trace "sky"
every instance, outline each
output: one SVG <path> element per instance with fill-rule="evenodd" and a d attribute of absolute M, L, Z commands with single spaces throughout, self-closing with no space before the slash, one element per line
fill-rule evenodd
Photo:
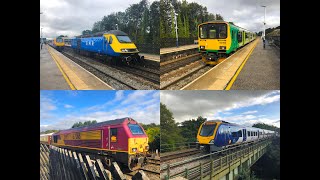
<path fill-rule="evenodd" d="M 120 11 L 124 12 L 131 4 L 135 4 L 140 2 L 142 0 L 40 0 L 40 12 L 44 12 L 40 16 L 40 37 L 41 35 L 41 27 L 43 27 L 42 31 L 43 37 L 52 38 L 56 37 L 60 35 L 68 35 L 68 37 L 72 37 L 81 34 L 83 30 L 92 29 L 94 22 L 102 20 L 103 16 L 106 16 L 112 13 L 118 12 Z M 156 0 L 147 0 L 150 4 Z"/>
<path fill-rule="evenodd" d="M 159 91 L 129 90 L 124 91 L 120 90 L 101 91 L 97 90 L 83 91 L 79 90 L 75 91 L 69 90 L 40 90 L 40 132 L 42 131 L 54 129 L 70 129 L 74 123 L 81 121 L 81 122 L 95 120 L 98 122 L 120 118 L 126 117 L 130 117 L 141 123 L 148 124 L 153 123 L 160 124 L 160 95 Z"/>
<path fill-rule="evenodd" d="M 203 6 L 206 6 L 208 12 L 216 14 L 221 14 L 226 21 L 230 22 L 230 21 L 237 25 L 250 31 L 257 32 L 263 30 L 264 12 L 264 8 L 260 6 L 265 4 L 266 8 L 266 28 L 272 28 L 280 25 L 280 0 L 187 0 L 188 3 L 195 2 Z"/>
<path fill-rule="evenodd" d="M 247 91 L 243 90 L 231 91 L 205 91 L 200 90 L 196 91 L 160 91 L 160 101 L 167 106 L 167 108 L 171 111 L 176 122 L 181 122 L 187 120 L 196 119 L 199 115 L 210 120 L 214 120 L 218 119 L 233 123 L 251 126 L 254 124 L 259 122 L 280 127 L 280 91 Z"/>

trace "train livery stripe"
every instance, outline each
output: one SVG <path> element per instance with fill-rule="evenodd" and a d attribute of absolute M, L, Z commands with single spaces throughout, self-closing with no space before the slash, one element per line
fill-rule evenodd
<path fill-rule="evenodd" d="M 82 149 L 80 148 L 85 149 L 99 150 L 108 151 L 119 152 L 123 152 L 127 153 L 129 151 L 114 150 L 105 149 L 99 148 L 94 148 L 86 147 L 78 146 L 66 145 L 53 143 L 53 145 L 59 146 L 72 147 Z"/>

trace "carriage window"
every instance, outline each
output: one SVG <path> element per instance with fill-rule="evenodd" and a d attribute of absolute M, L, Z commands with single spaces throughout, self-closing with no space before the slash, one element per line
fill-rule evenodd
<path fill-rule="evenodd" d="M 236 131 L 237 132 L 232 132 L 232 137 L 238 137 L 238 132 Z"/>
<path fill-rule="evenodd" d="M 116 142 L 117 140 L 117 128 L 111 128 L 110 131 L 111 138 L 111 142 Z"/>
<path fill-rule="evenodd" d="M 248 136 L 252 136 L 250 134 L 250 131 L 247 131 Z"/>
<path fill-rule="evenodd" d="M 241 43 L 242 41 L 242 32 L 239 31 L 238 34 L 238 42 Z"/>
<path fill-rule="evenodd" d="M 242 137 L 242 130 L 239 130 L 238 133 L 238 137 Z"/>
<path fill-rule="evenodd" d="M 53 136 L 54 143 L 57 143 L 57 136 Z"/>

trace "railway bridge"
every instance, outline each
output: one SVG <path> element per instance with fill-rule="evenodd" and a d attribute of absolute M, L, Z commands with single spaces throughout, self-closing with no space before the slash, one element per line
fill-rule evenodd
<path fill-rule="evenodd" d="M 238 175 L 244 168 L 247 169 L 251 167 L 266 151 L 268 146 L 273 140 L 269 139 L 241 148 L 235 148 L 232 150 L 230 149 L 218 152 L 203 155 L 182 161 L 171 163 L 166 164 L 161 162 L 161 178 L 166 180 L 170 179 L 181 180 L 187 179 L 210 180 L 230 180 L 237 179 Z M 194 164 L 190 167 L 189 164 Z"/>

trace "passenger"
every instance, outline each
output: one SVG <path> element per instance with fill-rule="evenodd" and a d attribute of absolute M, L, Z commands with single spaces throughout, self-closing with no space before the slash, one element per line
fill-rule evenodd
<path fill-rule="evenodd" d="M 263 41 L 263 47 L 265 50 L 265 36 L 262 36 L 261 38 Z"/>

